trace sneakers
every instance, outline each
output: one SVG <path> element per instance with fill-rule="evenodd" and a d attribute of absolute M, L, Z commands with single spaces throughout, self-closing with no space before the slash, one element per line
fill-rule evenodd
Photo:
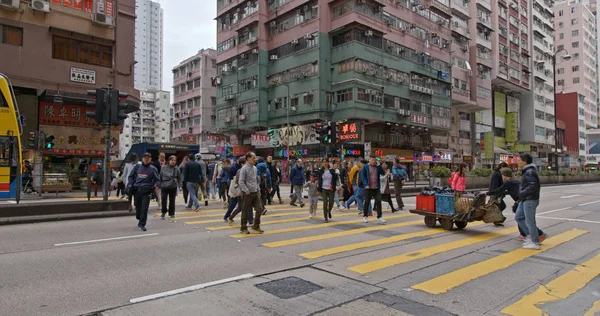
<path fill-rule="evenodd" d="M 300 207 L 304 207 L 305 205 L 305 203 L 300 203 Z"/>
<path fill-rule="evenodd" d="M 170 216 L 171 221 L 172 220 L 176 219 L 175 218 L 174 214 L 173 216 Z"/>
<path fill-rule="evenodd" d="M 530 241 L 527 242 L 527 241 L 523 244 L 522 248 L 525 249 L 540 250 L 541 248 L 542 247 L 538 244 Z"/>
<path fill-rule="evenodd" d="M 382 217 L 381 217 L 377 219 L 377 222 L 380 224 L 382 224 L 386 223 L 386 220 Z"/>
<path fill-rule="evenodd" d="M 252 231 L 259 234 L 263 234 L 264 232 L 265 231 L 259 228 L 251 227 Z"/>
<path fill-rule="evenodd" d="M 262 213 L 262 215 L 265 215 L 267 213 L 267 209 L 265 208 Z"/>
<path fill-rule="evenodd" d="M 525 237 L 521 235 L 516 239 L 523 242 L 525 241 Z"/>
<path fill-rule="evenodd" d="M 242 234 L 250 234 L 250 232 L 246 229 L 242 230 L 239 232 Z"/>
<path fill-rule="evenodd" d="M 313 218 L 313 214 L 311 214 L 313 213 L 309 214 L 309 219 L 312 219 Z"/>
<path fill-rule="evenodd" d="M 341 204 L 338 208 L 340 212 L 341 210 L 341 212 L 345 211 L 345 209 Z"/>
<path fill-rule="evenodd" d="M 163 220 L 167 219 L 165 217 L 166 213 L 162 213 L 161 215 L 161 219 Z"/>
<path fill-rule="evenodd" d="M 143 231 L 147 231 L 147 228 L 145 226 L 139 225 L 139 228 Z"/>
<path fill-rule="evenodd" d="M 205 200 L 205 206 L 208 206 L 208 200 Z M 214 198 L 213 199 L 214 201 Z"/>
<path fill-rule="evenodd" d="M 548 234 L 546 233 L 543 234 L 539 236 L 540 244 L 548 238 Z"/>
<path fill-rule="evenodd" d="M 194 211 L 196 212 L 200 212 L 201 210 L 202 209 L 198 206 Z"/>
<path fill-rule="evenodd" d="M 234 220 L 232 219 L 227 219 L 228 224 L 229 226 L 233 226 Z"/>
<path fill-rule="evenodd" d="M 292 202 L 290 202 L 290 206 L 297 206 L 296 203 Z"/>
<path fill-rule="evenodd" d="M 363 221 L 364 223 L 368 223 L 368 217 L 363 217 Z"/>

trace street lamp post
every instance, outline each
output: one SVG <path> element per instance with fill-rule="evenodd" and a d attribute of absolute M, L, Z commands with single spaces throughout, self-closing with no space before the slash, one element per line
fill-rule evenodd
<path fill-rule="evenodd" d="M 289 146 L 290 140 L 289 142 L 290 134 L 290 109 L 292 108 L 291 101 L 291 97 L 290 92 L 289 83 L 285 83 L 284 85 L 286 86 L 287 90 L 287 103 L 286 107 L 287 117 L 287 138 L 286 145 L 287 143 L 286 150 L 286 156 L 288 164 L 289 164 L 289 150 L 290 144 Z M 295 110 L 295 109 L 296 108 L 292 109 Z"/>
<path fill-rule="evenodd" d="M 557 83 L 556 74 L 557 76 L 556 67 L 556 58 L 559 53 L 564 51 L 565 55 L 563 56 L 563 60 L 568 61 L 571 57 L 566 49 L 562 48 L 554 52 L 552 56 L 553 71 L 553 90 L 554 96 L 553 94 L 554 106 L 554 120 L 555 136 L 554 134 L 555 142 L 555 160 L 554 162 L 557 176 L 559 173 L 559 161 L 558 163 L 559 157 L 558 149 L 559 143 L 558 135 L 557 116 L 557 104 L 556 97 L 557 91 L 556 86 L 557 88 Z"/>

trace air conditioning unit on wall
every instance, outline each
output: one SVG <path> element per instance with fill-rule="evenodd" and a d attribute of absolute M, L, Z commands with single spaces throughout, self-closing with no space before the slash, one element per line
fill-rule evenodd
<path fill-rule="evenodd" d="M 20 0 L 0 0 L 0 8 L 3 8 L 11 10 L 16 10 L 20 8 Z"/>
<path fill-rule="evenodd" d="M 33 9 L 37 11 L 48 12 L 50 12 L 50 7 L 49 2 L 42 0 L 32 0 L 30 6 Z"/>

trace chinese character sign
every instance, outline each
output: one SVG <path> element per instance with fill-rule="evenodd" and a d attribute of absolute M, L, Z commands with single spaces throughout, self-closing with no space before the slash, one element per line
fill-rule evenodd
<path fill-rule="evenodd" d="M 85 114 L 87 109 L 93 110 L 92 108 L 83 106 L 71 105 L 58 105 L 48 102 L 40 102 L 39 115 L 39 123 L 43 125 L 51 125 L 75 127 L 94 128 L 101 128 L 101 126 L 94 121 L 89 119 Z"/>
<path fill-rule="evenodd" d="M 252 134 L 251 142 L 252 146 L 258 147 L 262 148 L 271 147 L 271 140 L 269 135 L 259 134 Z"/>
<path fill-rule="evenodd" d="M 432 126 L 444 128 L 451 128 L 451 124 L 450 120 L 442 118 L 434 117 L 432 119 Z"/>
<path fill-rule="evenodd" d="M 411 123 L 414 123 L 424 125 L 428 125 L 429 123 L 429 119 L 427 116 L 423 116 L 412 114 L 411 117 Z"/>
<path fill-rule="evenodd" d="M 340 141 L 343 142 L 359 142 L 361 138 L 361 126 L 360 122 L 349 122 L 345 123 L 341 123 L 339 130 L 340 135 L 338 135 Z"/>
<path fill-rule="evenodd" d="M 57 154 L 80 155 L 89 155 L 89 152 L 94 152 L 93 155 L 97 152 L 104 152 L 106 143 L 105 136 L 105 131 L 89 128 L 84 128 L 65 126 L 40 125 L 40 130 L 46 133 L 55 136 L 55 146 L 52 153 Z M 118 148 L 119 130 L 111 130 L 111 140 L 114 144 L 113 148 Z"/>

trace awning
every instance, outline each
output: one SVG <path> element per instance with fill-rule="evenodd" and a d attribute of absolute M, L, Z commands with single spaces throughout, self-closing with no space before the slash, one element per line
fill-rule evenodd
<path fill-rule="evenodd" d="M 494 153 L 499 154 L 510 154 L 510 152 L 506 150 L 499 147 L 494 147 Z"/>

